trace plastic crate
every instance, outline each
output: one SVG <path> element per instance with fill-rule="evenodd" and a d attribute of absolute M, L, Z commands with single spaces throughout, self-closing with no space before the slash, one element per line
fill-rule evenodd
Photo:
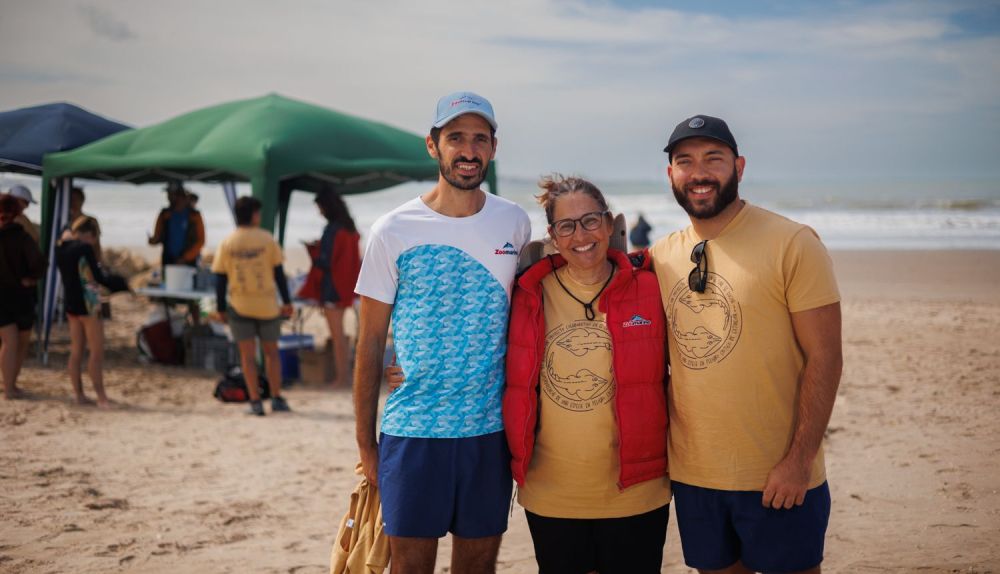
<path fill-rule="evenodd" d="M 209 268 L 199 267 L 197 270 L 193 280 L 193 287 L 195 291 L 206 291 L 211 292 L 215 290 L 216 284 L 216 276 Z"/>
<path fill-rule="evenodd" d="M 190 339 L 190 346 L 185 355 L 185 364 L 189 367 L 197 368 L 221 372 L 225 372 L 228 367 L 241 364 L 237 344 L 224 337 L 212 336 L 197 336 Z"/>

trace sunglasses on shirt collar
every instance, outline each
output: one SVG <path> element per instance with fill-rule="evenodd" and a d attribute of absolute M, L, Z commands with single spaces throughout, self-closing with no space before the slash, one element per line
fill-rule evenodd
<path fill-rule="evenodd" d="M 707 287 L 708 269 L 708 257 L 706 251 L 708 240 L 703 240 L 695 245 L 691 252 L 690 259 L 695 265 L 688 276 L 688 281 L 689 289 L 699 293 L 704 293 Z"/>

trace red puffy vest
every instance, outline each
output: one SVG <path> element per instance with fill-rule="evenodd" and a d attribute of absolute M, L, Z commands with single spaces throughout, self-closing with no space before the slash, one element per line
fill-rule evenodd
<path fill-rule="evenodd" d="M 608 258 L 618 266 L 615 277 L 601 295 L 598 308 L 606 314 L 607 325 L 612 342 L 613 370 L 616 382 L 615 409 L 619 438 L 620 473 L 618 484 L 620 489 L 667 474 L 666 342 L 665 319 L 657 280 L 652 272 L 634 269 L 625 253 L 609 249 Z M 566 263 L 561 256 L 555 255 L 538 261 L 517 279 L 512 299 L 506 363 L 506 386 L 503 398 L 503 414 L 505 431 L 512 456 L 512 472 L 517 483 L 523 485 L 533 451 L 538 415 L 538 393 L 540 366 L 544 353 L 545 326 L 542 305 L 542 278 Z"/>
<path fill-rule="evenodd" d="M 361 259 L 359 246 L 360 238 L 358 233 L 338 228 L 332 240 L 329 265 L 327 270 L 317 266 L 316 262 L 320 256 L 321 246 L 319 241 L 306 244 L 306 248 L 313 262 L 305 281 L 296 295 L 297 298 L 322 302 L 323 296 L 322 281 L 325 273 L 329 272 L 334 290 L 341 299 L 336 303 L 341 307 L 350 307 L 355 297 L 354 291 L 361 268 Z"/>

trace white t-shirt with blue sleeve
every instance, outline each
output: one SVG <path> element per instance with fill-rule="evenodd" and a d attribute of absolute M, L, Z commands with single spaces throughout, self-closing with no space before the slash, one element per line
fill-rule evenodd
<path fill-rule="evenodd" d="M 508 317 L 511 291 L 521 248 L 530 240 L 530 221 L 521 207 L 510 201 L 487 193 L 484 208 L 470 217 L 455 218 L 436 213 L 418 197 L 379 218 L 373 225 L 355 292 L 394 306 L 392 320 L 396 357 L 407 379 L 402 386 L 388 396 L 380 431 L 393 436 L 432 438 L 457 438 L 478 436 L 503 430 L 501 410 Z"/>

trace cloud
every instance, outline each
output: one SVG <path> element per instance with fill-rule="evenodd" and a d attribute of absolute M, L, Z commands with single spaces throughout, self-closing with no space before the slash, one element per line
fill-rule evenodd
<path fill-rule="evenodd" d="M 117 42 L 127 41 L 135 38 L 135 35 L 129 27 L 127 23 L 118 19 L 111 13 L 97 6 L 84 4 L 77 7 L 78 12 L 84 19 L 93 33 L 98 36 Z"/>
<path fill-rule="evenodd" d="M 79 10 L 90 26 L 68 17 L 60 0 L 35 0 L 10 6 L 0 21 L 0 109 L 66 99 L 134 125 L 147 125 L 203 106 L 275 92 L 422 133 L 427 129 L 434 101 L 442 94 L 461 89 L 477 90 L 495 103 L 500 124 L 499 173 L 530 178 L 554 170 L 602 178 L 652 179 L 662 177 L 664 141 L 671 126 L 695 112 L 727 117 L 752 160 L 753 174 L 837 177 L 848 171 L 861 176 L 923 173 L 936 177 L 1000 177 L 1000 109 L 1000 36 L 995 9 L 968 28 L 969 14 L 981 14 L 980 4 L 965 1 L 762 3 L 727 1 L 697 4 L 643 1 L 636 6 L 593 0 L 512 0 L 502 3 L 471 3 L 458 12 L 446 0 L 360 2 L 233 0 L 139 3 L 116 0 L 92 0 Z M 38 23 L 45 22 L 46 42 L 37 42 Z M 975 117 L 976 131 L 955 130 Z"/>

